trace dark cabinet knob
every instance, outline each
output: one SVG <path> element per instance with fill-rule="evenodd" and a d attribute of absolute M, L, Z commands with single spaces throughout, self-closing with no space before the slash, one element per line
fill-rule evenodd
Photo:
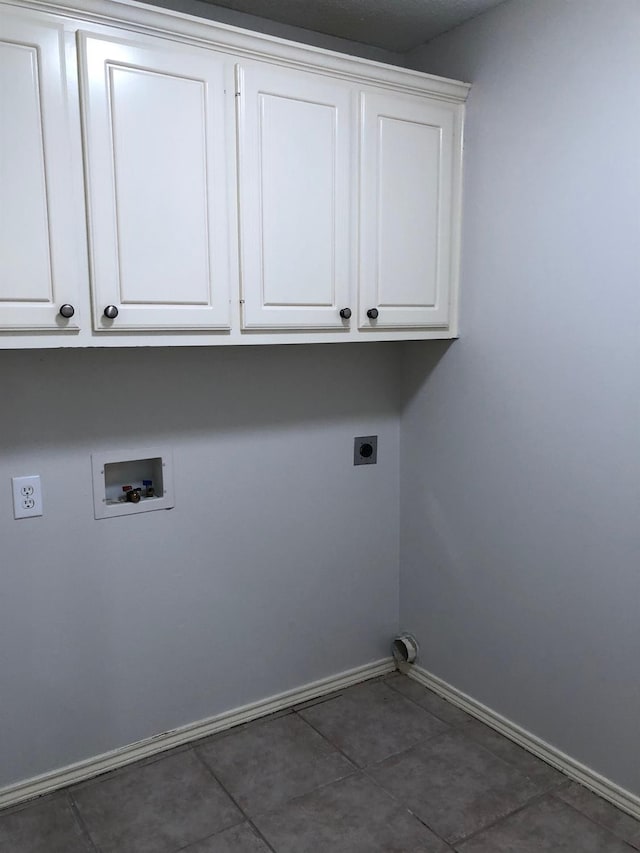
<path fill-rule="evenodd" d="M 62 317 L 67 319 L 73 317 L 75 313 L 74 307 L 70 304 L 64 304 L 60 306 L 59 313 Z"/>
<path fill-rule="evenodd" d="M 107 305 L 104 310 L 104 316 L 109 319 L 115 319 L 118 315 L 118 308 L 114 305 Z"/>
<path fill-rule="evenodd" d="M 374 308 L 367 310 L 367 317 L 372 320 L 374 320 L 378 318 L 379 313 L 377 308 Z"/>
<path fill-rule="evenodd" d="M 341 318 L 347 320 L 351 318 L 352 314 L 352 313 L 351 309 L 347 307 L 348 308 L 345 308 L 341 309 L 339 313 Z"/>

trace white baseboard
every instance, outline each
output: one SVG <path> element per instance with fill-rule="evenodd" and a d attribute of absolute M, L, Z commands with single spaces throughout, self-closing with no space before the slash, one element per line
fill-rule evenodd
<path fill-rule="evenodd" d="M 415 666 L 400 668 L 413 679 L 492 728 L 564 773 L 572 779 L 580 783 L 636 819 L 640 819 L 640 797 L 625 789 L 547 743 L 515 723 L 504 717 L 421 667 Z"/>
<path fill-rule="evenodd" d="M 201 738 L 325 695 L 363 681 L 395 671 L 394 659 L 388 657 L 303 686 L 176 729 L 22 782 L 0 789 L 0 809 L 57 790 Z"/>

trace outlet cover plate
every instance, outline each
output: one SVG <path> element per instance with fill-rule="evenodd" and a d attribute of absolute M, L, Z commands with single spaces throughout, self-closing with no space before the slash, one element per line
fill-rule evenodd
<path fill-rule="evenodd" d="M 39 475 L 32 475 L 28 476 L 12 477 L 12 489 L 13 495 L 14 519 L 43 516 L 41 481 Z"/>
<path fill-rule="evenodd" d="M 354 442 L 354 465 L 371 465 L 377 463 L 377 435 L 367 436 L 355 437 Z"/>

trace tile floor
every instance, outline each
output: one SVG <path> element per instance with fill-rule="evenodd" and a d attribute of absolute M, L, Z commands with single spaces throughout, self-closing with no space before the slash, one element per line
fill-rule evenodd
<path fill-rule="evenodd" d="M 640 824 L 410 679 L 395 673 L 214 736 L 0 813 L 0 853 L 270 853 L 563 853 L 629 853 L 640 850 Z"/>

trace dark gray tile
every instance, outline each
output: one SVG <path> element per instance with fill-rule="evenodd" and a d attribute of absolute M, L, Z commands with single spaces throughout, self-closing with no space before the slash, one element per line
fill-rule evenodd
<path fill-rule="evenodd" d="M 582 786 L 576 783 L 572 783 L 553 794 L 558 797 L 596 822 L 609 829 L 616 835 L 636 848 L 640 850 L 640 822 Z"/>
<path fill-rule="evenodd" d="M 447 729 L 447 725 L 380 681 L 356 686 L 346 691 L 338 698 L 303 710 L 299 713 L 358 765 L 364 767 L 400 752 Z"/>
<path fill-rule="evenodd" d="M 77 821 L 66 795 L 59 794 L 38 800 L 4 814 L 0 813 L 0 851 L 8 853 L 87 853 L 94 850 Z"/>
<path fill-rule="evenodd" d="M 470 722 L 473 718 L 468 714 L 412 679 L 399 673 L 395 673 L 385 679 L 387 684 L 443 721 L 452 725 L 457 725 Z"/>
<path fill-rule="evenodd" d="M 438 834 L 450 842 L 460 840 L 515 810 L 540 792 L 540 786 L 459 731 L 455 730 L 425 743 L 370 770 L 370 774 L 379 784 L 396 797 Z"/>
<path fill-rule="evenodd" d="M 297 715 L 290 715 L 279 719 L 255 723 L 229 737 L 211 740 L 195 747 L 198 753 L 208 764 L 222 783 L 247 813 L 252 815 L 272 808 L 291 798 L 352 773 L 354 768 L 337 750 Z"/>
<path fill-rule="evenodd" d="M 527 807 L 455 848 L 462 853 L 537 853 L 631 853 L 631 848 L 603 828 L 595 824 L 565 804 L 548 797 Z"/>
<path fill-rule="evenodd" d="M 179 853 L 270 853 L 269 848 L 248 823 L 233 827 L 203 841 L 182 849 Z"/>
<path fill-rule="evenodd" d="M 359 775 L 323 787 L 309 794 L 293 800 L 276 810 L 256 817 L 256 824 L 261 832 L 278 853 L 401 853 L 445 853 L 449 848 L 401 805 L 382 791 L 369 780 Z"/>
<path fill-rule="evenodd" d="M 462 729 L 464 733 L 470 736 L 476 741 L 502 759 L 516 767 L 526 776 L 538 783 L 544 788 L 551 788 L 562 784 L 568 780 L 566 776 L 516 744 L 479 721 L 475 720 Z"/>
<path fill-rule="evenodd" d="M 190 750 L 150 764 L 136 767 L 77 786 L 72 793 L 80 813 L 93 839 L 103 853 L 171 853 L 178 848 L 213 834 L 242 820 L 241 813 L 199 759 Z"/>

